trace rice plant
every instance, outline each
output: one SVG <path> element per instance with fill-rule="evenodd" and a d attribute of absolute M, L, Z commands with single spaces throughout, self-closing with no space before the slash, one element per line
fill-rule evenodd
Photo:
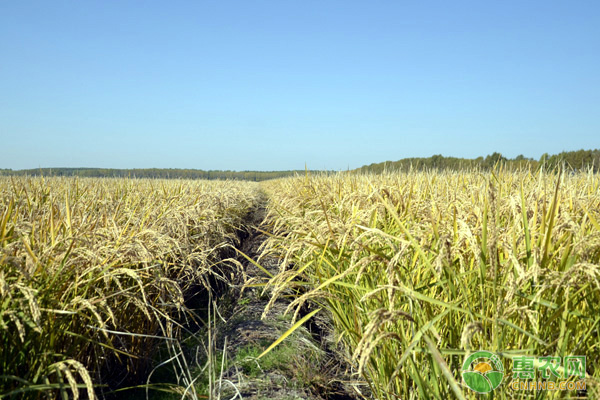
<path fill-rule="evenodd" d="M 220 278 L 219 261 L 227 249 L 235 244 L 246 215 L 255 204 L 258 193 L 256 184 L 222 181 L 138 180 L 134 179 L 20 178 L 1 177 L 0 182 L 0 386 L 0 397 L 93 398 L 109 383 L 116 386 L 125 381 L 134 381 L 148 373 L 149 362 L 159 343 L 177 339 L 182 329 L 181 321 L 193 317 L 184 304 L 190 290 L 209 285 L 209 276 Z"/>
<path fill-rule="evenodd" d="M 418 399 L 477 398 L 460 376 L 464 358 L 481 348 L 499 355 L 505 371 L 503 384 L 489 396 L 501 399 L 528 398 L 598 397 L 600 347 L 600 176 L 593 173 L 562 174 L 558 172 L 509 172 L 498 169 L 491 172 L 415 172 L 373 175 L 310 176 L 282 179 L 263 184 L 270 197 L 268 220 L 273 233 L 263 251 L 281 256 L 281 272 L 269 281 L 274 297 L 292 292 L 297 293 L 288 310 L 298 316 L 308 300 L 332 312 L 338 338 L 354 363 L 355 370 L 370 386 L 372 399 Z M 541 356 L 565 357 L 571 355 L 587 356 L 585 375 L 587 392 L 512 390 L 514 359 L 522 356 L 533 357 L 537 367 Z"/>

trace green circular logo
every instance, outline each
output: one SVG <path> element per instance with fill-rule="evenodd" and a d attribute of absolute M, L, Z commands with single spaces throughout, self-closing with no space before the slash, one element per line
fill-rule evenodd
<path fill-rule="evenodd" d="M 465 383 L 471 390 L 482 394 L 490 392 L 498 387 L 502 382 L 504 375 L 504 367 L 499 357 L 493 353 L 486 351 L 477 351 L 466 358 L 462 366 L 462 376 Z"/>

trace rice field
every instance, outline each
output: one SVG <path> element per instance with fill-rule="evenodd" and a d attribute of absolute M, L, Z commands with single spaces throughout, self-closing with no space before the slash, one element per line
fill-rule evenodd
<path fill-rule="evenodd" d="M 268 222 L 272 234 L 263 254 L 276 254 L 282 259 L 281 270 L 268 284 L 276 297 L 297 293 L 288 309 L 297 319 L 310 302 L 333 315 L 337 339 L 354 366 L 354 372 L 364 378 L 370 387 L 369 399 L 424 399 L 477 398 L 482 397 L 467 387 L 461 375 L 464 358 L 480 349 L 497 354 L 505 372 L 502 383 L 490 396 L 498 399 L 521 398 L 599 398 L 600 359 L 600 176 L 592 173 L 512 172 L 497 170 L 493 172 L 415 172 L 374 175 L 309 176 L 283 179 L 263 183 L 270 199 Z M 586 381 L 586 390 L 518 390 L 510 386 L 520 378 L 517 369 L 529 358 L 531 370 L 541 367 L 542 357 L 564 357 L 585 355 L 587 363 L 580 379 Z M 558 366 L 558 375 L 566 370 Z"/>
<path fill-rule="evenodd" d="M 235 245 L 246 216 L 256 204 L 258 185 L 248 182 L 115 179 L 0 177 L 0 184 L 0 389 L 0 398 L 96 398 L 108 381 L 117 383 L 148 372 L 147 365 L 160 342 L 178 338 L 182 328 L 179 322 L 192 317 L 183 303 L 191 291 L 208 285 L 209 277 L 220 277 L 219 262 L 228 249 Z"/>
<path fill-rule="evenodd" d="M 483 349 L 498 355 L 503 368 L 503 381 L 489 396 L 500 399 L 598 398 L 600 348 L 600 176 L 592 173 L 513 172 L 498 170 L 491 172 L 411 172 L 376 175 L 349 174 L 305 176 L 254 183 L 247 182 L 125 179 L 0 177 L 0 398 L 101 398 L 113 386 L 148 375 L 148 363 L 159 344 L 174 342 L 171 355 L 182 353 L 176 346 L 187 322 L 196 318 L 184 301 L 197 290 L 210 290 L 215 279 L 228 280 L 221 265 L 239 243 L 238 233 L 261 202 L 263 190 L 268 196 L 267 217 L 261 229 L 269 234 L 260 258 L 275 255 L 281 260 L 280 272 L 267 283 L 273 305 L 279 296 L 293 296 L 288 312 L 301 321 L 317 312 L 332 315 L 336 340 L 353 368 L 353 373 L 369 385 L 363 394 L 366 399 L 420 399 L 479 398 L 463 378 L 463 360 Z M 520 379 L 516 366 L 527 356 L 539 373 L 544 357 L 586 356 L 585 390 L 515 390 L 511 385 Z M 479 363 L 471 373 L 488 373 L 491 365 Z"/>

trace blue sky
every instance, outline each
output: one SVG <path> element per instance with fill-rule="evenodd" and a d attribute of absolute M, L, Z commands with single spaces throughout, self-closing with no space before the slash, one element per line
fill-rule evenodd
<path fill-rule="evenodd" d="M 600 3 L 596 1 L 254 1 L 1 1 L 0 7 L 0 168 L 75 167 L 143 168 L 148 167 L 249 170 L 304 169 L 345 169 L 381 161 L 438 154 L 470 158 L 498 151 L 511 158 L 519 154 L 538 158 L 542 153 L 600 147 Z"/>

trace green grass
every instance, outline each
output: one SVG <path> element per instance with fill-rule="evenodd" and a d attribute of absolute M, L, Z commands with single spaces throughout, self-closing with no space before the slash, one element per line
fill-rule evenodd
<path fill-rule="evenodd" d="M 264 342 L 260 345 L 250 345 L 239 350 L 236 355 L 235 360 L 242 368 L 245 374 L 251 377 L 257 377 L 263 375 L 265 371 L 270 371 L 274 370 L 282 372 L 289 372 L 293 367 L 293 361 L 297 358 L 299 349 L 298 345 L 293 342 L 288 341 L 283 343 L 263 357 L 258 360 L 258 356 L 264 351 L 265 345 L 270 343 Z"/>

